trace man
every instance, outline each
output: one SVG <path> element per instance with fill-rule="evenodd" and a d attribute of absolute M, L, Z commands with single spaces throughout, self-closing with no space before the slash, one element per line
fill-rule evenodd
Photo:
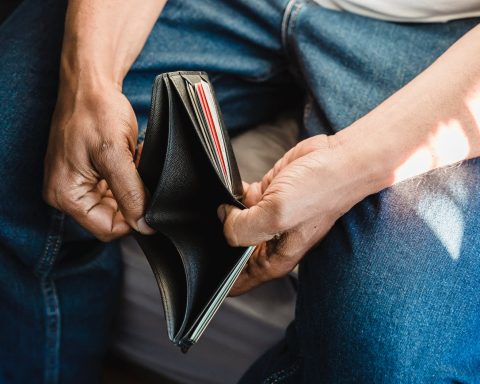
<path fill-rule="evenodd" d="M 120 273 L 116 243 L 104 244 L 94 240 L 111 241 L 134 230 L 147 234 L 152 232 L 143 219 L 147 196 L 133 162 L 138 127 L 144 130 L 151 82 L 156 73 L 181 69 L 206 69 L 212 78 L 228 127 L 234 132 L 269 119 L 305 97 L 304 131 L 308 137 L 283 157 L 261 182 L 249 185 L 244 196 L 249 209 L 241 211 L 228 206 L 219 207 L 218 216 L 225 224 L 225 236 L 232 245 L 260 245 L 232 293 L 238 295 L 269 279 L 286 274 L 300 261 L 300 284 L 296 318 L 283 343 L 266 353 L 243 378 L 244 383 L 386 382 L 480 382 L 479 245 L 480 155 L 480 29 L 477 25 L 480 8 L 477 1 L 439 2 L 399 0 L 387 5 L 373 0 L 170 1 L 161 13 L 165 1 L 70 0 L 67 10 L 61 1 L 24 1 L 0 31 L 2 125 L 1 188 L 1 379 L 7 383 L 79 383 L 96 382 L 114 311 Z M 49 136 L 44 173 L 41 165 Z M 40 200 L 41 181 L 44 197 L 51 209 Z"/>

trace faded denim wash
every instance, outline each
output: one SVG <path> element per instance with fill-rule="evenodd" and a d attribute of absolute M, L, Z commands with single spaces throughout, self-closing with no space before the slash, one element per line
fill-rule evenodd
<path fill-rule="evenodd" d="M 287 332 L 285 340 L 264 355 L 244 376 L 241 383 L 480 383 L 480 161 L 476 159 L 409 180 L 364 200 L 339 220 L 324 241 L 301 262 L 296 319 Z M 64 215 L 48 207 L 41 199 L 42 168 L 51 115 L 55 103 L 65 4 L 65 0 L 25 0 L 0 29 L 0 146 L 0 383 L 74 384 L 99 382 L 102 358 L 107 348 L 121 284 L 121 270 L 117 243 L 102 244 Z M 293 105 L 304 104 L 304 136 L 339 131 L 369 111 L 424 69 L 463 34 L 478 23 L 477 18 L 441 24 L 412 24 L 392 23 L 324 9 L 309 0 L 170 0 L 124 83 L 124 91 L 136 110 L 141 132 L 145 129 L 153 76 L 169 70 L 206 69 L 214 83 L 227 124 L 232 133 L 272 118 L 280 111 Z"/>

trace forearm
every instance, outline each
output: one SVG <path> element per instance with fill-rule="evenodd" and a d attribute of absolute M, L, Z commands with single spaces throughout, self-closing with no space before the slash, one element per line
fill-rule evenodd
<path fill-rule="evenodd" d="M 61 81 L 68 80 L 71 87 L 77 87 L 78 83 L 95 84 L 100 86 L 104 83 L 114 84 L 120 88 L 126 74 L 141 50 L 154 24 L 167 0 L 147 0 L 141 1 L 141 5 L 135 0 L 116 1 L 112 0 L 70 0 L 66 14 L 64 38 L 61 61 Z"/>
<path fill-rule="evenodd" d="M 147 201 L 147 193 L 133 161 L 138 132 L 137 120 L 131 104 L 122 92 L 123 79 L 141 50 L 164 5 L 167 0 L 70 0 L 66 13 L 64 39 L 61 56 L 59 88 L 56 106 L 52 118 L 48 147 L 45 158 L 43 196 L 48 204 L 68 214 L 100 240 L 109 241 L 129 233 L 133 229 L 144 234 L 150 234 L 154 231 L 145 223 L 144 214 Z"/>
<path fill-rule="evenodd" d="M 358 188 L 364 196 L 390 186 L 405 179 L 419 175 L 439 167 L 450 165 L 460 161 L 480 156 L 480 25 L 462 38 L 420 75 L 365 116 L 335 136 L 336 141 L 351 158 L 353 166 L 352 175 L 363 179 L 362 188 Z"/>

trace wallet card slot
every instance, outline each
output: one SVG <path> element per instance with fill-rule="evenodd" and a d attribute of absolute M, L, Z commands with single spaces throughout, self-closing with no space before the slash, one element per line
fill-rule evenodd
<path fill-rule="evenodd" d="M 190 82 L 188 83 L 195 84 L 187 78 L 199 80 L 202 78 L 196 74 L 190 74 L 188 78 L 184 77 L 187 75 L 171 74 L 170 77 L 179 97 L 181 98 L 184 107 L 195 130 L 204 150 L 207 155 L 209 160 L 212 165 L 217 171 L 218 176 L 221 182 L 225 185 L 225 183 L 219 173 L 220 171 L 220 164 L 216 161 L 212 152 L 207 143 L 207 139 L 205 138 L 194 111 L 194 107 L 191 102 L 188 93 L 185 82 L 186 80 Z"/>
<path fill-rule="evenodd" d="M 232 195 L 239 200 L 242 198 L 243 192 L 243 186 L 241 177 L 231 143 L 229 134 L 227 129 L 223 129 L 225 138 L 227 154 L 229 161 L 233 187 L 232 190 Z M 214 87 L 211 87 L 211 91 L 213 95 L 213 100 L 216 106 L 217 111 L 220 116 L 222 126 L 224 126 L 222 113 L 216 96 Z M 205 73 L 200 73 L 199 75 L 201 79 L 209 83 L 208 75 Z"/>
<path fill-rule="evenodd" d="M 139 244 L 146 256 L 154 275 L 161 294 L 169 338 L 173 340 L 182 328 L 186 307 L 187 285 L 185 273 L 181 259 L 179 258 L 178 251 L 172 242 L 161 233 L 148 236 L 136 234 L 136 238 Z"/>
<path fill-rule="evenodd" d="M 190 229 L 182 225 L 181 232 L 172 228 L 164 232 L 168 236 L 174 245 L 183 263 L 186 272 L 187 290 L 187 304 L 182 322 L 173 340 L 177 344 L 184 336 L 185 331 L 191 326 L 191 319 L 196 317 L 201 310 L 203 304 L 199 294 L 206 288 L 202 282 L 207 281 L 207 276 L 201 275 L 205 271 L 204 267 L 209 256 L 204 252 L 206 244 L 198 230 L 197 225 L 192 225 Z"/>
<path fill-rule="evenodd" d="M 165 80 L 164 76 L 157 76 L 152 91 L 152 106 L 149 118 L 141 157 L 139 163 L 138 170 L 144 184 L 152 194 L 155 190 L 165 160 L 168 130 L 168 104 L 162 101 L 167 98 L 166 91 Z"/>
<path fill-rule="evenodd" d="M 183 72 L 169 73 L 178 95 L 182 99 L 182 104 L 191 122 L 195 129 L 198 139 L 202 145 L 204 151 L 213 168 L 216 168 L 215 162 L 211 157 L 210 153 L 202 137 L 201 130 L 197 122 L 186 88 L 185 81 L 186 81 L 193 85 L 202 80 L 209 82 L 207 73 L 201 72 L 198 73 Z M 226 129 L 223 129 L 223 133 L 226 138 L 227 156 L 229 157 L 230 171 L 232 175 L 233 187 L 233 191 L 230 190 L 224 182 L 219 174 L 215 172 L 216 177 L 223 187 L 223 188 L 235 201 L 236 205 L 243 208 L 244 207 L 240 200 L 243 194 L 243 186 L 238 168 L 229 139 L 228 133 Z M 222 114 L 216 100 L 215 101 L 219 115 Z"/>
<path fill-rule="evenodd" d="M 190 335 L 198 325 L 206 321 L 207 325 L 217 308 L 213 304 L 220 305 L 228 292 L 224 292 L 225 295 L 218 300 L 219 295 L 222 296 L 222 289 L 234 273 L 237 277 L 241 270 L 235 270 L 247 250 L 243 247 L 231 248 L 226 244 L 218 231 L 214 222 L 205 221 L 193 223 L 188 228 L 183 224 L 181 233 L 173 228 L 167 230 L 166 234 L 175 245 L 186 266 L 187 274 L 187 288 L 192 296 L 191 304 L 186 309 L 185 319 L 174 340 L 178 344 L 186 335 Z"/>

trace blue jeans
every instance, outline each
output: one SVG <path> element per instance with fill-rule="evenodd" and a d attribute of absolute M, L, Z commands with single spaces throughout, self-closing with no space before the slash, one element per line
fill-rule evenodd
<path fill-rule="evenodd" d="M 403 182 L 361 202 L 338 221 L 325 239 L 301 263 L 296 321 L 287 330 L 285 340 L 266 353 L 245 375 L 241 383 L 480 383 L 480 174 L 480 160 L 476 159 Z M 117 243 L 101 244 L 69 218 L 45 205 L 41 200 L 42 166 L 51 115 L 55 103 L 65 4 L 62 0 L 25 0 L 0 29 L 0 146 L 0 383 L 98 383 L 102 358 L 107 348 L 121 282 L 121 271 Z M 201 69 L 210 72 L 228 127 L 233 133 L 272 118 L 282 109 L 304 103 L 304 135 L 333 134 L 358 119 L 423 70 L 465 32 L 479 22 L 474 19 L 428 25 L 392 23 L 326 10 L 310 1 L 300 0 L 170 0 L 124 83 L 124 91 L 136 111 L 141 132 L 145 129 L 152 79 L 160 72 L 182 69 Z"/>

